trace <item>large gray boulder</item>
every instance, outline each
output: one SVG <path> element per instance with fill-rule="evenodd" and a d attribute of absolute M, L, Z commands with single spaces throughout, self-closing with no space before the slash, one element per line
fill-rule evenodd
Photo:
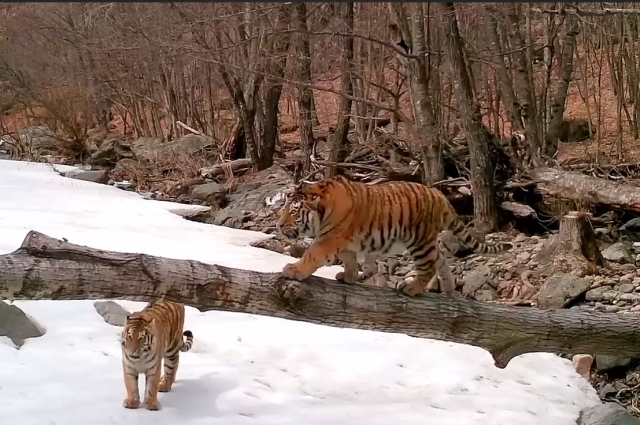
<path fill-rule="evenodd" d="M 39 337 L 45 334 L 45 329 L 32 318 L 24 313 L 21 309 L 16 306 L 0 300 L 0 336 L 5 336 L 11 339 L 18 349 L 21 347 L 27 338 L 32 338 Z"/>
<path fill-rule="evenodd" d="M 123 326 L 126 320 L 126 317 L 131 313 L 129 312 L 117 303 L 113 301 L 97 301 L 93 303 L 97 312 L 102 316 L 106 323 L 115 326 Z"/>
<path fill-rule="evenodd" d="M 577 425 L 640 425 L 640 421 L 634 417 L 623 407 L 616 403 L 607 403 L 586 408 L 581 412 L 576 422 Z"/>

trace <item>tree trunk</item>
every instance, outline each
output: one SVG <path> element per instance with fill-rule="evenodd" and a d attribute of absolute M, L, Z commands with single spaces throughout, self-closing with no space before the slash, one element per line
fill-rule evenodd
<path fill-rule="evenodd" d="M 513 87 L 512 79 L 505 63 L 504 54 L 504 50 L 499 38 L 497 24 L 495 15 L 485 9 L 485 13 L 487 32 L 489 39 L 489 46 L 492 53 L 495 58 L 495 62 L 500 86 L 500 93 L 503 99 L 504 104 L 508 113 L 509 120 L 513 131 L 519 131 L 523 130 L 522 119 Z"/>
<path fill-rule="evenodd" d="M 270 167 L 273 163 L 274 155 L 276 146 L 279 136 L 279 121 L 278 117 L 279 105 L 283 87 L 282 79 L 285 75 L 287 60 L 287 52 L 289 48 L 290 34 L 280 36 L 274 35 L 275 39 L 271 44 L 269 51 L 271 54 L 269 70 L 270 75 L 265 82 L 268 86 L 264 100 L 264 111 L 263 136 L 259 146 L 259 161 L 257 169 L 262 170 Z M 288 24 L 291 19 L 291 7 L 287 5 L 281 7 L 278 16 L 278 21 Z M 271 78 L 270 76 L 276 76 L 276 79 Z"/>
<path fill-rule="evenodd" d="M 533 170 L 532 177 L 538 184 L 538 190 L 546 197 L 554 201 L 558 199 L 564 199 L 597 205 L 605 205 L 611 208 L 632 211 L 640 211 L 640 188 L 633 185 L 614 182 L 578 173 L 549 168 L 538 168 Z"/>
<path fill-rule="evenodd" d="M 415 119 L 423 147 L 424 182 L 429 184 L 443 179 L 444 173 L 440 135 L 434 108 L 429 96 L 429 82 L 432 69 L 426 59 L 427 51 L 424 24 L 424 17 L 421 3 L 390 3 L 389 8 L 393 14 L 400 33 L 401 41 L 407 46 L 406 50 L 415 56 L 407 60 L 403 57 L 399 56 L 400 61 L 405 64 L 409 77 L 410 96 L 415 114 Z M 405 4 L 412 8 L 410 22 L 404 12 Z"/>
<path fill-rule="evenodd" d="M 330 162 L 342 163 L 348 155 L 349 151 L 348 133 L 351 116 L 352 102 L 351 98 L 343 96 L 340 101 L 338 121 L 337 120 L 336 129 L 331 138 L 331 143 Z M 342 52 L 341 63 L 342 72 L 341 81 L 341 92 L 351 96 L 353 95 L 353 86 L 352 77 L 354 65 L 353 63 L 354 53 L 354 42 L 352 36 L 343 36 L 339 38 L 339 43 Z M 354 26 L 354 6 L 353 2 L 346 2 L 336 5 L 343 20 L 346 34 L 352 34 Z M 335 175 L 337 170 L 334 166 L 327 169 L 327 177 L 331 177 Z"/>
<path fill-rule="evenodd" d="M 300 145 L 303 156 L 302 161 L 302 165 L 303 173 L 308 173 L 311 167 L 311 151 L 313 144 L 313 105 L 312 88 L 308 87 L 298 87 L 299 124 L 300 136 Z M 298 43 L 297 47 L 298 55 L 298 77 L 301 82 L 307 84 L 311 84 L 311 65 L 310 44 L 306 17 L 307 13 L 306 2 L 294 3 L 296 15 L 296 22 L 300 31 L 298 35 Z"/>
<path fill-rule="evenodd" d="M 193 306 L 201 311 L 220 310 L 265 315 L 320 324 L 406 334 L 410 336 L 450 341 L 482 347 L 491 353 L 497 367 L 504 368 L 512 358 L 528 352 L 583 353 L 635 357 L 640 350 L 640 340 L 637 336 L 640 318 L 602 313 L 583 313 L 570 310 L 545 311 L 498 305 L 428 293 L 415 298 L 400 296 L 393 290 L 359 285 L 349 285 L 313 276 L 302 282 L 284 279 L 279 273 L 262 273 L 231 268 L 188 260 L 176 260 L 142 254 L 133 254 L 99 250 L 72 244 L 32 231 L 27 234 L 21 247 L 12 253 L 0 256 L 0 297 L 12 300 L 36 300 L 125 299 L 138 301 L 167 300 Z"/>
<path fill-rule="evenodd" d="M 493 174 L 494 169 L 488 149 L 488 136 L 483 127 L 481 112 L 478 102 L 474 95 L 468 70 L 468 65 L 464 59 L 463 44 L 459 31 L 454 3 L 448 2 L 446 3 L 438 3 L 445 18 L 445 28 L 446 50 L 452 74 L 456 81 L 454 85 L 454 91 L 462 125 L 465 131 L 470 154 L 471 174 L 473 180 L 474 214 L 476 225 L 482 231 L 489 232 L 495 230 L 498 226 L 498 219 Z"/>
<path fill-rule="evenodd" d="M 533 164 L 538 165 L 541 153 L 542 140 L 538 126 L 537 114 L 535 100 L 535 88 L 530 85 L 528 76 L 529 74 L 524 42 L 520 30 L 520 23 L 518 10 L 519 4 L 514 3 L 506 5 L 506 10 L 509 32 L 509 39 L 515 60 L 516 70 L 514 78 L 518 94 L 518 106 L 525 125 L 525 132 L 530 151 L 530 157 Z M 501 13 L 495 5 L 487 6 L 493 14 Z M 500 25 L 502 21 L 497 22 Z"/>
<path fill-rule="evenodd" d="M 564 115 L 567 94 L 573 70 L 573 60 L 576 37 L 579 33 L 579 28 L 576 15 L 570 14 L 566 18 L 567 26 L 563 46 L 560 68 L 560 81 L 551 105 L 551 115 L 548 130 L 545 139 L 545 154 L 551 158 L 557 151 L 557 143 Z"/>

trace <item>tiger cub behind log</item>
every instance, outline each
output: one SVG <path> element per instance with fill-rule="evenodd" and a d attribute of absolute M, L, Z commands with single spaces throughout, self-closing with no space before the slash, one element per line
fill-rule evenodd
<path fill-rule="evenodd" d="M 165 301 L 156 301 L 148 304 L 143 310 L 127 316 L 122 333 L 121 342 L 123 361 L 124 380 L 127 393 L 127 397 L 123 404 L 125 408 L 136 409 L 140 404 L 140 398 L 138 386 L 138 374 L 145 374 L 145 402 L 147 410 L 157 410 L 161 408 L 157 396 L 159 392 L 169 392 L 175 380 L 179 362 L 179 352 L 185 352 L 191 349 L 193 342 L 193 333 L 188 330 L 183 332 L 185 313 L 184 305 Z M 161 379 L 161 367 L 164 358 L 164 374 Z"/>

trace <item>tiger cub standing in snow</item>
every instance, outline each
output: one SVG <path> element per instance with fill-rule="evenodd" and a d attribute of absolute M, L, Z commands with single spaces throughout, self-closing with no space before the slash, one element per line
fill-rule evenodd
<path fill-rule="evenodd" d="M 175 380 L 179 362 L 179 351 L 186 352 L 193 346 L 193 333 L 188 330 L 183 332 L 185 313 L 184 305 L 176 303 L 163 301 L 156 301 L 148 304 L 143 310 L 127 316 L 122 333 L 121 344 L 122 348 L 124 380 L 127 393 L 127 397 L 124 401 L 124 407 L 135 410 L 140 404 L 140 398 L 138 386 L 138 375 L 144 373 L 146 377 L 145 388 L 145 402 L 147 410 L 159 410 L 158 392 L 169 392 Z M 164 374 L 161 379 L 161 366 L 164 357 Z"/>

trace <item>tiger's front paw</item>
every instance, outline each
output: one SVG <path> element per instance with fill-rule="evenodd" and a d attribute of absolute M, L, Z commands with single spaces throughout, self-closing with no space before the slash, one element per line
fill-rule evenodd
<path fill-rule="evenodd" d="M 138 399 L 130 398 L 126 398 L 123 403 L 123 406 L 128 409 L 137 409 L 140 405 L 140 400 Z"/>
<path fill-rule="evenodd" d="M 396 289 L 404 293 L 405 294 L 413 297 L 419 294 L 423 293 L 425 288 L 418 282 L 418 280 L 412 277 L 408 277 L 402 281 L 397 284 Z"/>
<path fill-rule="evenodd" d="M 149 399 L 145 401 L 146 408 L 147 410 L 156 411 L 160 409 L 161 407 L 159 401 L 156 399 L 150 400 L 152 399 Z"/>
<path fill-rule="evenodd" d="M 303 272 L 298 268 L 297 263 L 290 263 L 285 266 L 282 273 L 286 278 L 291 279 L 298 280 L 300 281 L 305 279 L 310 275 Z"/>
<path fill-rule="evenodd" d="M 336 281 L 344 282 L 350 284 L 354 284 L 357 282 L 358 278 L 357 273 L 355 276 L 351 275 L 351 276 L 344 272 L 338 272 L 335 277 Z"/>

